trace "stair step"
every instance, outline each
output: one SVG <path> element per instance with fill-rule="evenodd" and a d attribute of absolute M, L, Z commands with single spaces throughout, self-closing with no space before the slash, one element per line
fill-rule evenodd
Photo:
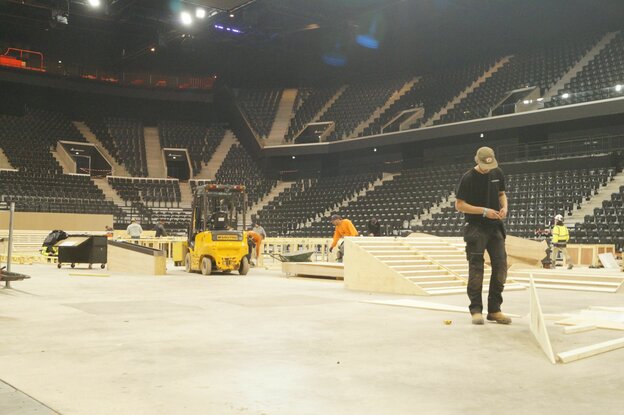
<path fill-rule="evenodd" d="M 431 287 L 433 288 L 450 287 L 466 287 L 466 283 L 464 281 L 460 280 L 447 280 L 445 281 L 435 281 L 421 282 L 417 282 L 418 285 L 428 289 Z"/>
<path fill-rule="evenodd" d="M 449 277 L 449 275 L 434 275 L 430 276 L 405 276 L 405 278 L 415 283 L 433 281 L 448 281 Z"/>
<path fill-rule="evenodd" d="M 410 276 L 414 277 L 419 276 L 441 276 L 452 277 L 452 274 L 449 274 L 448 271 L 442 269 L 438 269 L 436 270 L 410 270 Z M 402 272 L 401 275 L 405 275 Z"/>
<path fill-rule="evenodd" d="M 406 275 L 415 271 L 428 270 L 437 270 L 441 268 L 438 265 L 434 264 L 426 264 L 424 265 L 417 265 L 418 269 L 416 269 L 413 271 L 401 271 L 402 275 Z"/>

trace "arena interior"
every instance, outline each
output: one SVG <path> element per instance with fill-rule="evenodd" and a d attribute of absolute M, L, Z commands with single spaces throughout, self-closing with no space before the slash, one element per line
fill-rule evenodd
<path fill-rule="evenodd" d="M 621 254 L 624 246 L 624 5 L 620 0 L 528 0 L 523 2 L 468 0 L 5 0 L 0 1 L 0 268 L 0 394 L 0 414 L 394 414 L 622 414 L 624 406 L 624 280 Z M 508 269 L 502 309 L 514 323 L 472 325 L 466 293 L 469 280 L 464 214 L 458 211 L 456 193 L 463 174 L 475 166 L 475 154 L 480 147 L 491 147 L 504 175 L 508 212 L 504 220 Z M 568 258 L 551 258 L 556 215 L 569 231 Z M 350 220 L 359 232 L 333 249 L 334 215 Z M 211 206 L 213 196 L 242 198 L 234 205 Z M 228 226 L 219 229 L 210 214 L 228 214 Z M 488 281 L 491 259 L 486 255 L 485 277 Z M 261 236 L 252 245 L 250 227 Z M 50 242 L 52 230 L 65 234 Z M 368 228 L 375 217 L 380 230 Z"/>

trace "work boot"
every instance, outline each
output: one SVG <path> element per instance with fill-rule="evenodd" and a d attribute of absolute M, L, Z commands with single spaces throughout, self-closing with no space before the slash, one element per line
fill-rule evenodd
<path fill-rule="evenodd" d="M 487 320 L 491 321 L 495 321 L 496 323 L 503 324 L 511 324 L 512 320 L 501 312 L 497 312 L 493 313 L 488 313 L 487 316 Z"/>
<path fill-rule="evenodd" d="M 472 314 L 472 324 L 477 325 L 483 325 L 484 323 L 484 321 L 482 313 L 476 313 Z"/>

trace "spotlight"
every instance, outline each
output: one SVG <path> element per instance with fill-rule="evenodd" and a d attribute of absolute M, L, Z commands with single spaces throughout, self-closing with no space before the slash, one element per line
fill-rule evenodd
<path fill-rule="evenodd" d="M 88 0 L 88 3 L 91 7 L 96 8 L 100 7 L 101 3 L 101 1 L 99 0 Z"/>
<path fill-rule="evenodd" d="M 234 18 L 235 16 L 232 12 L 229 16 L 230 18 Z"/>
<path fill-rule="evenodd" d="M 182 24 L 187 26 L 191 25 L 193 21 L 192 17 L 190 13 L 186 11 L 182 11 L 180 14 L 180 19 L 182 23 Z"/>
<path fill-rule="evenodd" d="M 481 133 L 480 136 L 480 138 L 484 138 L 484 133 Z"/>
<path fill-rule="evenodd" d="M 618 92 L 621 92 L 623 87 L 621 86 L 623 85 L 619 84 L 615 86 L 615 90 Z"/>
<path fill-rule="evenodd" d="M 527 105 L 531 102 L 528 100 L 524 100 L 523 103 L 525 105 Z"/>
<path fill-rule="evenodd" d="M 377 152 L 377 148 L 373 148 L 373 152 Z"/>
<path fill-rule="evenodd" d="M 152 46 L 151 48 L 150 46 L 150 51 L 153 52 L 157 51 L 156 50 L 156 48 Z"/>
<path fill-rule="evenodd" d="M 541 97 L 539 98 L 537 98 L 538 103 L 539 102 L 541 102 L 545 99 Z"/>
<path fill-rule="evenodd" d="M 560 96 L 564 99 L 568 99 L 570 96 L 570 94 L 569 93 L 565 93 Z"/>
<path fill-rule="evenodd" d="M 293 161 L 295 158 L 296 160 L 296 156 L 292 156 Z"/>
<path fill-rule="evenodd" d="M 197 9 L 196 7 L 195 16 L 199 19 L 204 19 L 206 16 L 206 11 L 204 8 L 198 7 Z"/>

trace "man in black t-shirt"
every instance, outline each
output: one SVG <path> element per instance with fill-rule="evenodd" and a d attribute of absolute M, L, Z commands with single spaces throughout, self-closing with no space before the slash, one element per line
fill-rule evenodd
<path fill-rule="evenodd" d="M 490 257 L 492 270 L 488 298 L 488 310 L 487 319 L 502 324 L 510 324 L 512 320 L 501 312 L 502 294 L 507 275 L 507 260 L 505 248 L 505 230 L 502 220 L 506 218 L 508 206 L 505 191 L 505 179 L 502 171 L 498 166 L 493 150 L 488 147 L 480 147 L 475 157 L 476 166 L 463 175 L 459 184 L 456 194 L 456 210 L 465 214 L 466 224 L 464 231 L 464 239 L 466 243 L 466 252 L 469 265 L 469 277 L 467 291 L 470 302 L 469 307 L 473 324 L 484 324 L 483 314 L 482 289 L 484 273 L 484 252 L 487 251 Z"/>

